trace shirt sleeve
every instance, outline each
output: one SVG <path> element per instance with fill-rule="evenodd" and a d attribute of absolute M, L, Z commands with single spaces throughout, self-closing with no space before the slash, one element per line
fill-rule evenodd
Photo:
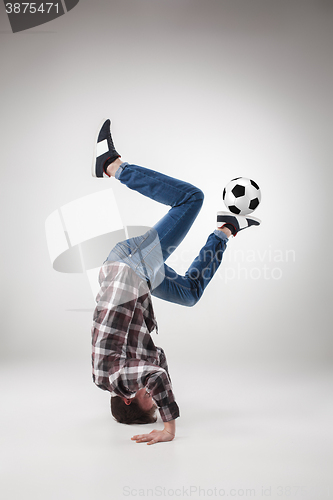
<path fill-rule="evenodd" d="M 172 388 L 172 384 L 171 379 L 169 372 L 168 367 L 166 356 L 164 351 L 162 348 L 158 347 L 160 363 L 159 364 L 161 368 L 165 371 L 169 380 L 170 387 Z M 162 409 L 162 410 L 165 414 L 167 418 L 169 412 L 172 415 L 178 413 L 178 415 L 176 416 L 179 416 L 179 408 L 177 404 L 176 405 L 177 408 L 172 407 L 167 409 Z M 161 415 L 162 420 L 164 420 L 162 414 Z M 177 418 L 178 417 L 173 417 L 173 418 Z M 171 418 L 169 419 L 167 420 L 171 420 Z M 160 412 L 161 414 L 161 409 Z"/>
<path fill-rule="evenodd" d="M 159 409 L 160 414 L 163 421 L 168 421 L 173 420 L 179 417 L 179 408 L 175 400 L 172 389 L 170 380 L 168 375 L 166 371 L 160 368 L 160 370 L 151 374 L 149 378 L 148 383 L 146 386 L 149 393 L 151 394 Z"/>
<path fill-rule="evenodd" d="M 164 368 L 139 360 L 134 359 L 127 361 L 121 372 L 123 382 L 127 384 L 129 390 L 135 392 L 139 389 L 145 387 L 154 400 L 158 408 L 163 421 L 169 421 L 179 417 L 179 408 L 175 400 L 168 372 Z"/>

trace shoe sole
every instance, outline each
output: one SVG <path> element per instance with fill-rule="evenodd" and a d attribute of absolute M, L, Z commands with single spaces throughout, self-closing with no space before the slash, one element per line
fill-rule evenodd
<path fill-rule="evenodd" d="M 94 156 L 91 170 L 92 176 L 96 178 L 101 178 L 96 175 L 96 162 L 97 156 L 96 158 L 97 150 L 97 142 L 100 131 L 107 118 L 105 118 L 100 124 L 98 131 L 95 137 L 94 148 Z"/>
<path fill-rule="evenodd" d="M 257 218 L 251 216 L 251 214 L 245 215 L 238 215 L 234 214 L 231 212 L 220 211 L 216 213 L 218 214 L 216 215 L 225 215 L 237 217 L 241 217 L 250 218 L 255 221 L 259 223 L 260 225 L 261 221 L 261 220 Z"/>

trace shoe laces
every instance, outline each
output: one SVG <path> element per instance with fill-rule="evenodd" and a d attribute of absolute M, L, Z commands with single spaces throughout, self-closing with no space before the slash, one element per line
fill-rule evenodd
<path fill-rule="evenodd" d="M 111 133 L 112 132 L 109 132 L 107 138 L 108 140 L 109 150 L 115 150 L 115 149 L 112 138 Z"/>

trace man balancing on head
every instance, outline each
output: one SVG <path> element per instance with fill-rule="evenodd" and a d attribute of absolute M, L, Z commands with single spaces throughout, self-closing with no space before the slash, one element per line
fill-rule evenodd
<path fill-rule="evenodd" d="M 209 235 L 206 243 L 183 276 L 164 263 L 185 237 L 201 208 L 204 196 L 201 190 L 190 184 L 154 171 L 122 161 L 114 146 L 110 130 L 110 120 L 106 120 L 100 130 L 95 147 L 95 161 L 92 172 L 95 177 L 113 177 L 128 187 L 155 201 L 171 207 L 164 217 L 160 220 L 145 234 L 119 242 L 111 251 L 99 273 L 100 290 L 96 298 L 97 305 L 94 313 L 92 331 L 92 357 L 93 381 L 98 387 L 111 393 L 111 411 L 117 422 L 129 424 L 151 423 L 156 421 L 155 412 L 158 407 L 165 428 L 132 437 L 137 443 L 144 442 L 151 444 L 173 440 L 175 436 L 175 421 L 179 416 L 179 409 L 174 396 L 164 350 L 154 345 L 151 334 L 158 331 L 151 296 L 186 306 L 195 305 L 219 267 L 229 237 L 250 226 L 260 224 L 260 220 L 247 216 L 238 216 L 225 212 L 217 212 L 217 228 Z"/>

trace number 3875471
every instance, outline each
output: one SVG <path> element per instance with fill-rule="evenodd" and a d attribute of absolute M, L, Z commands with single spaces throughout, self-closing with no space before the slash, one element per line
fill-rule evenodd
<path fill-rule="evenodd" d="M 37 13 L 50 14 L 52 10 L 59 14 L 59 3 L 22 3 L 15 2 L 17 3 L 6 3 L 6 10 L 7 14 L 32 14 Z"/>

